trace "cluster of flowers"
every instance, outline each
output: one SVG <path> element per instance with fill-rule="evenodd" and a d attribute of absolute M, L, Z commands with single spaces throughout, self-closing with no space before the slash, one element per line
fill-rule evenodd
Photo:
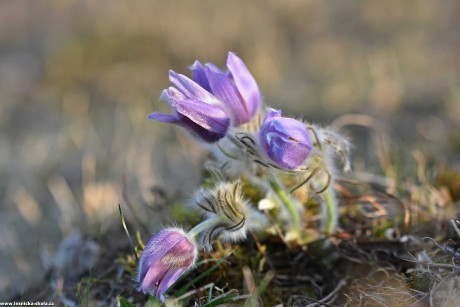
<path fill-rule="evenodd" d="M 333 153 L 344 159 L 344 167 L 348 167 L 348 142 L 336 132 L 314 126 L 292 118 L 283 117 L 281 111 L 262 107 L 262 98 L 257 83 L 241 59 L 230 51 L 227 61 L 227 71 L 223 71 L 211 63 L 203 64 L 197 61 L 191 66 L 192 78 L 170 71 L 169 76 L 172 86 L 164 90 L 161 96 L 171 107 L 175 114 L 152 113 L 148 118 L 157 121 L 176 124 L 184 128 L 211 152 L 210 159 L 205 166 L 216 179 L 213 187 L 200 189 L 193 198 L 192 205 L 203 213 L 203 221 L 187 232 L 177 228 L 163 229 L 147 243 L 140 260 L 138 274 L 139 290 L 156 296 L 161 300 L 165 299 L 165 291 L 196 262 L 199 248 L 212 249 L 212 242 L 217 239 L 234 242 L 244 239 L 248 231 L 264 231 L 270 227 L 266 217 L 267 210 L 277 208 L 275 218 L 284 228 L 290 239 L 302 242 L 302 205 L 291 194 L 298 189 L 304 188 L 318 196 L 323 208 L 323 218 L 322 233 L 326 235 L 333 233 L 337 223 L 337 208 L 332 183 L 334 179 Z M 256 186 L 265 191 L 257 209 L 245 196 L 244 188 L 248 185 Z"/>

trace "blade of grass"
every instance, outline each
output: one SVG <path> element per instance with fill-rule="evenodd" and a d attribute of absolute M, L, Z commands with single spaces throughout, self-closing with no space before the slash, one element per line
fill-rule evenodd
<path fill-rule="evenodd" d="M 268 271 L 266 275 L 265 275 L 263 279 L 260 283 L 258 287 L 258 290 L 259 294 L 262 294 L 267 288 L 272 279 L 274 278 L 275 274 L 273 271 Z"/>
<path fill-rule="evenodd" d="M 136 236 L 138 243 L 141 247 L 143 249 L 145 248 L 145 244 L 143 242 L 141 238 L 140 232 L 138 230 L 136 233 Z"/>
<path fill-rule="evenodd" d="M 125 221 L 124 216 L 122 212 L 121 206 L 122 205 L 118 204 L 119 210 L 119 212 L 121 220 L 126 236 L 127 236 L 131 246 L 132 251 L 137 262 L 139 261 L 135 248 L 135 247 L 132 240 Z"/>
<path fill-rule="evenodd" d="M 218 296 L 209 302 L 204 305 L 199 306 L 202 307 L 210 307 L 217 306 L 224 303 L 229 302 L 234 302 L 234 301 L 246 299 L 250 297 L 250 295 L 239 295 L 236 291 L 238 290 L 232 289 L 225 293 L 219 296 Z"/>
<path fill-rule="evenodd" d="M 79 281 L 77 285 L 77 295 L 80 301 L 81 306 L 85 307 L 86 305 L 84 303 L 81 292 L 81 281 Z"/>
<path fill-rule="evenodd" d="M 172 289 L 176 286 L 175 285 L 179 284 L 191 274 L 194 270 L 190 270 L 180 277 L 175 283 L 175 284 L 170 287 L 170 289 Z M 199 262 L 195 265 L 195 269 L 197 269 L 203 265 L 204 264 L 211 262 L 218 262 L 222 259 L 205 259 Z M 221 258 L 224 259 L 226 258 Z M 224 262 L 226 262 L 225 260 Z"/>
<path fill-rule="evenodd" d="M 276 274 L 272 271 L 268 271 L 255 290 L 252 294 L 250 298 L 245 302 L 244 307 L 260 306 L 260 304 L 259 300 L 261 295 L 266 289 L 268 285 Z"/>
<path fill-rule="evenodd" d="M 86 299 L 85 297 L 86 302 L 86 306 L 89 306 L 89 294 L 92 281 L 92 269 L 91 267 L 87 281 L 86 294 Z"/>
<path fill-rule="evenodd" d="M 207 289 L 212 289 L 216 286 L 215 285 L 214 283 L 210 283 L 200 288 L 191 290 L 183 294 L 182 296 L 178 297 L 174 297 L 174 300 L 173 298 L 172 302 L 179 302 L 199 292 L 203 291 Z M 183 305 L 187 305 L 187 302 L 183 301 L 182 304 Z"/>
<path fill-rule="evenodd" d="M 212 292 L 214 288 L 214 286 L 209 288 L 207 303 L 209 303 L 212 299 Z"/>
<path fill-rule="evenodd" d="M 205 277 L 211 273 L 230 256 L 233 252 L 232 250 L 229 254 L 222 258 L 218 260 L 218 262 L 210 268 L 193 279 L 173 294 L 176 297 L 180 296 L 186 292 L 188 288 Z"/>

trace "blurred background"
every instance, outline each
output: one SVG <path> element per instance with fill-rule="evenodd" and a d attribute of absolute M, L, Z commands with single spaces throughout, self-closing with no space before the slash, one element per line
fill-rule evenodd
<path fill-rule="evenodd" d="M 177 128 L 147 120 L 146 116 L 154 110 L 168 111 L 168 106 L 158 101 L 161 90 L 168 86 L 168 69 L 188 74 L 187 66 L 197 59 L 224 67 L 228 51 L 234 51 L 243 59 L 258 82 L 266 104 L 283 110 L 285 114 L 326 125 L 343 114 L 366 114 L 383 122 L 395 153 L 409 156 L 416 147 L 433 163 L 442 163 L 458 169 L 460 144 L 460 1 L 335 1 L 277 0 L 237 1 L 209 0 L 198 1 L 172 0 L 168 1 L 6 0 L 0 2 L 0 298 L 19 293 L 43 280 L 46 273 L 46 264 L 63 238 L 71 234 L 96 235 L 119 223 L 117 204 L 130 199 L 140 218 L 153 229 L 168 218 L 142 205 L 152 203 L 156 193 L 176 198 L 188 197 L 200 181 L 200 162 L 206 153 Z M 347 130 L 355 145 L 353 156 L 357 167 L 377 172 L 381 171 L 372 162 L 372 145 L 366 132 Z"/>

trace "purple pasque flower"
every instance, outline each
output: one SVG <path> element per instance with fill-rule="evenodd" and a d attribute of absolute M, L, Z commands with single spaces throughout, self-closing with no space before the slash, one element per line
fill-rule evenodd
<path fill-rule="evenodd" d="M 160 98 L 167 101 L 176 114 L 174 115 L 155 112 L 149 115 L 148 118 L 162 122 L 176 124 L 185 128 L 195 136 L 200 139 L 208 143 L 216 142 L 225 136 L 230 126 L 230 119 L 224 110 L 217 98 L 210 93 L 195 82 L 183 75 L 170 71 L 169 76 L 171 83 L 175 86 L 164 90 Z"/>
<path fill-rule="evenodd" d="M 297 120 L 290 118 L 282 117 L 280 110 L 269 109 L 264 119 L 259 132 L 259 139 L 263 149 L 270 158 L 278 164 L 283 167 L 291 170 L 296 168 L 303 164 L 311 152 L 313 147 L 305 124 Z"/>
<path fill-rule="evenodd" d="M 210 63 L 203 65 L 197 60 L 191 67 L 193 80 L 224 103 L 224 107 L 230 116 L 233 126 L 238 126 L 249 122 L 259 110 L 261 105 L 261 95 L 257 83 L 242 60 L 232 52 L 228 53 L 227 64 L 228 72 L 224 72 L 214 65 Z"/>
<path fill-rule="evenodd" d="M 139 291 L 155 295 L 159 300 L 164 301 L 164 294 L 168 288 L 172 286 L 181 276 L 193 266 L 197 258 L 198 252 L 196 244 L 193 238 L 187 235 L 183 230 L 175 228 L 163 229 L 150 239 L 145 247 L 140 259 L 139 263 L 137 281 L 139 284 Z"/>

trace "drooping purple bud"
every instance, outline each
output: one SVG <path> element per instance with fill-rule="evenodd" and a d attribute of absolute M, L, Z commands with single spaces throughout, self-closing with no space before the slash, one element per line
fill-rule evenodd
<path fill-rule="evenodd" d="M 140 285 L 138 290 L 151 295 L 155 295 L 159 300 L 164 301 L 165 299 L 164 293 L 187 271 L 193 266 L 197 258 L 198 251 L 195 241 L 182 230 L 175 228 L 163 229 L 150 239 L 145 247 L 140 259 L 139 263 L 137 281 Z"/>
<path fill-rule="evenodd" d="M 203 140 L 208 143 L 216 142 L 225 136 L 230 126 L 230 119 L 221 106 L 217 98 L 190 79 L 183 75 L 177 74 L 171 70 L 170 75 L 170 80 L 175 87 L 164 90 L 160 98 L 166 100 L 171 106 L 176 113 L 175 115 L 165 114 L 159 112 L 155 112 L 149 115 L 148 118 L 157 121 L 176 124 L 185 128 L 199 139 Z"/>
<path fill-rule="evenodd" d="M 291 118 L 282 117 L 280 110 L 269 109 L 269 110 L 263 121 L 262 125 L 259 132 L 259 139 L 264 150 L 269 157 L 278 164 L 283 167 L 291 170 L 296 168 L 303 164 L 308 157 L 313 147 L 306 126 L 301 122 Z"/>
<path fill-rule="evenodd" d="M 207 63 L 204 67 L 198 60 L 192 66 L 193 80 L 206 89 L 224 103 L 224 107 L 231 117 L 233 126 L 238 126 L 249 122 L 260 109 L 261 101 L 261 95 L 257 83 L 241 59 L 233 53 L 229 51 L 227 62 L 228 73 L 222 71 L 213 64 Z"/>

